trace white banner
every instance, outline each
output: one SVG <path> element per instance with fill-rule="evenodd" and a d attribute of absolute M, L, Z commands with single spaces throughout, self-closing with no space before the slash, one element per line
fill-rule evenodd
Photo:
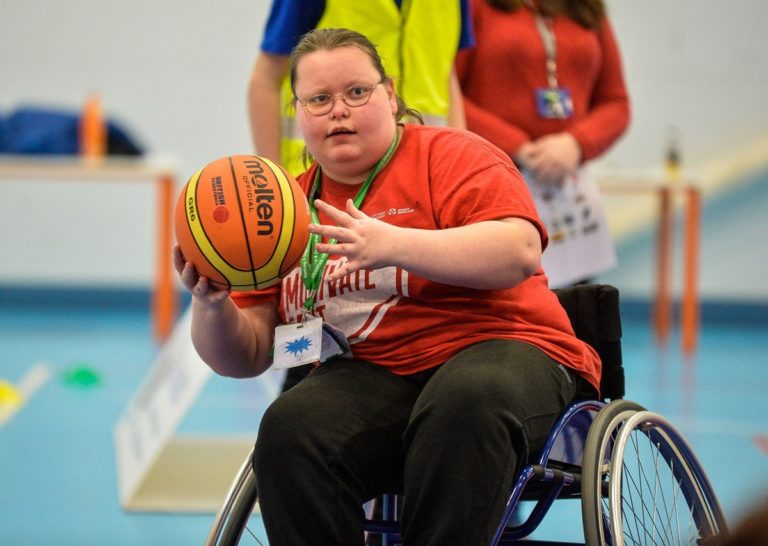
<path fill-rule="evenodd" d="M 114 436 L 119 495 L 122 506 L 127 505 L 174 434 L 179 423 L 186 414 L 213 372 L 200 358 L 191 342 L 191 309 L 181 319 L 167 342 L 159 353 L 142 385 L 132 399 L 115 427 Z"/>

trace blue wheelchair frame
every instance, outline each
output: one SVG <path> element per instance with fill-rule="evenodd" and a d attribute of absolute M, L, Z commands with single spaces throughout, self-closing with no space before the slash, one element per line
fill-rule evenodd
<path fill-rule="evenodd" d="M 511 544 L 530 535 L 535 531 L 554 502 L 560 498 L 578 498 L 580 489 L 580 474 L 565 469 L 573 468 L 578 470 L 581 466 L 584 446 L 588 430 L 596 414 L 607 403 L 597 400 L 577 401 L 566 408 L 554 425 L 543 448 L 535 462 L 522 468 L 509 496 L 503 517 L 491 544 Z M 397 496 L 388 494 L 379 498 L 383 504 L 381 520 L 367 520 L 365 527 L 367 532 L 383 535 L 382 545 L 398 544 L 402 541 L 397 520 Z M 532 500 L 536 502 L 529 516 L 522 524 L 511 527 L 506 526 L 518 504 L 521 500 Z M 541 546 L 563 544 L 554 542 L 526 540 L 525 544 Z"/>

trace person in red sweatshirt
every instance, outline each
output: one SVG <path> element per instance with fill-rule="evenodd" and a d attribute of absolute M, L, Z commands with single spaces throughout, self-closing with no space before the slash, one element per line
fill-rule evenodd
<path fill-rule="evenodd" d="M 552 239 L 550 251 L 554 259 L 557 245 L 569 240 L 586 247 L 579 252 L 583 261 L 606 268 L 615 263 L 612 245 L 600 256 L 594 238 L 608 228 L 600 216 L 601 203 L 584 199 L 584 193 L 596 199 L 594 184 L 580 167 L 606 152 L 626 130 L 630 117 L 630 103 L 624 79 L 620 52 L 602 0 L 476 0 L 473 4 L 473 21 L 477 46 L 458 53 L 456 67 L 462 89 L 468 128 L 505 150 L 523 172 Z M 560 262 L 547 264 L 545 253 L 544 263 L 552 285 L 569 284 L 596 273 L 588 270 L 564 271 L 570 265 Z M 577 208 L 586 201 L 592 209 Z"/>

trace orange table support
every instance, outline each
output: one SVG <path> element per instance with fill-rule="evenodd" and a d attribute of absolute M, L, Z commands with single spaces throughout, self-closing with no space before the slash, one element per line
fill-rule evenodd
<path fill-rule="evenodd" d="M 170 334 L 178 312 L 178 301 L 177 293 L 174 287 L 174 278 L 171 261 L 171 250 L 173 243 L 173 234 L 172 221 L 175 184 L 174 178 L 166 173 L 157 178 L 157 216 L 156 263 L 155 286 L 153 294 L 152 310 L 154 319 L 154 329 L 155 337 L 159 340 L 163 340 Z"/>
<path fill-rule="evenodd" d="M 689 185 L 685 190 L 686 200 L 684 262 L 683 281 L 683 288 L 681 306 L 682 347 L 685 354 L 691 355 L 696 351 L 700 324 L 700 312 L 698 283 L 699 275 L 699 258 L 701 211 L 701 198 L 699 189 Z"/>
<path fill-rule="evenodd" d="M 673 248 L 673 226 L 674 220 L 672 206 L 672 196 L 670 188 L 666 186 L 657 188 L 659 204 L 657 236 L 656 292 L 655 301 L 653 311 L 653 322 L 655 334 L 659 344 L 663 346 L 667 344 L 671 332 L 672 324 L 671 271 Z"/>
<path fill-rule="evenodd" d="M 684 197 L 683 215 L 684 231 L 682 255 L 683 265 L 683 277 L 680 316 L 682 350 L 687 355 L 693 354 L 697 348 L 700 323 L 700 309 L 698 287 L 698 276 L 701 212 L 701 193 L 696 184 L 648 180 L 628 180 L 600 185 L 606 193 L 650 193 L 655 195 L 658 201 L 656 264 L 655 277 L 656 281 L 652 321 L 657 343 L 663 346 L 668 342 L 673 324 L 672 285 L 672 265 L 674 261 L 674 232 L 675 200 L 680 195 Z"/>
<path fill-rule="evenodd" d="M 152 297 L 153 331 L 157 340 L 162 341 L 169 335 L 175 322 L 178 310 L 178 295 L 174 285 L 174 277 L 171 261 L 171 250 L 173 242 L 172 225 L 173 199 L 175 188 L 175 170 L 169 163 L 141 158 L 83 158 L 68 156 L 0 156 L 0 180 L 25 181 L 58 181 L 83 182 L 87 181 L 110 182 L 130 182 L 151 181 L 157 184 L 156 209 L 156 267 Z"/>

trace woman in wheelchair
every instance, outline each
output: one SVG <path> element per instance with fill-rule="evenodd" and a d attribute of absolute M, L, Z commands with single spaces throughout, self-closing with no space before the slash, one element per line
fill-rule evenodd
<path fill-rule="evenodd" d="M 539 261 L 548 239 L 524 182 L 510 158 L 488 142 L 468 132 L 409 123 L 419 117 L 401 102 L 374 46 L 364 36 L 344 29 L 323 29 L 305 35 L 291 55 L 291 81 L 297 120 L 314 163 L 298 179 L 308 196 L 313 218 L 310 241 L 303 263 L 272 288 L 246 294 L 215 290 L 175 248 L 175 265 L 192 297 L 194 344 L 203 359 L 219 374 L 236 377 L 258 376 L 286 351 L 299 352 L 296 345 L 287 348 L 274 338 L 322 322 L 327 341 L 336 338 L 336 356 L 316 355 L 318 364 L 304 380 L 273 402 L 261 421 L 253 462 L 262 516 L 271 545 L 363 545 L 363 503 L 387 491 L 403 492 L 402 531 L 405 545 L 488 545 L 504 510 L 517 469 L 540 449 L 553 423 L 571 400 L 596 396 L 602 367 L 595 351 L 575 336 L 565 312 L 550 289 Z"/>

